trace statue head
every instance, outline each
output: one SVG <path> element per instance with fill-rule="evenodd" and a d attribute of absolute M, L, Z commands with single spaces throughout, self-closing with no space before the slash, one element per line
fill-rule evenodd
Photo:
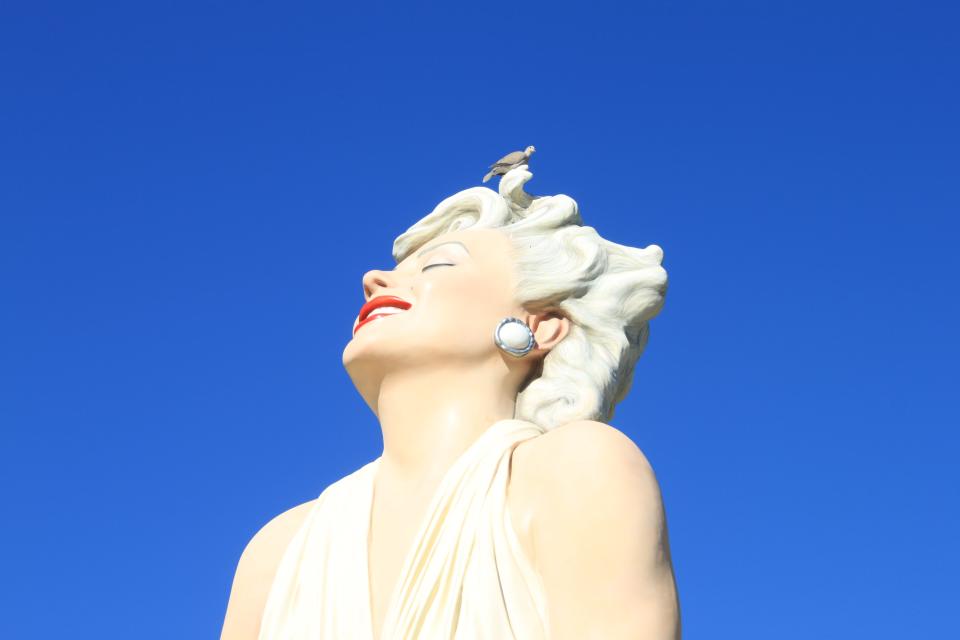
<path fill-rule="evenodd" d="M 443 200 L 436 208 L 395 239 L 392 252 L 398 266 L 392 271 L 369 271 L 363 279 L 365 299 L 388 304 L 379 318 L 355 323 L 355 335 L 344 351 L 344 362 L 354 379 L 375 377 L 393 371 L 430 367 L 456 375 L 458 371 L 486 371 L 502 377 L 517 390 L 515 418 L 530 421 L 549 429 L 577 420 L 610 421 L 616 405 L 630 390 L 635 365 L 648 340 L 648 321 L 661 310 L 668 277 L 661 265 L 663 251 L 655 244 L 640 249 L 610 242 L 582 222 L 576 201 L 564 195 L 533 197 L 523 190 L 532 175 L 524 164 L 503 175 L 497 192 L 485 187 L 469 188 Z M 524 320 L 536 335 L 536 348 L 522 359 L 506 355 L 493 343 L 492 332 L 502 318 L 512 316 Z"/>

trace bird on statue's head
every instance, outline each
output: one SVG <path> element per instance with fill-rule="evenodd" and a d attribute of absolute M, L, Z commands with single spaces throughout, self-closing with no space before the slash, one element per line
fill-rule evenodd
<path fill-rule="evenodd" d="M 484 177 L 482 182 L 487 183 L 493 176 L 504 175 L 509 171 L 521 165 L 528 164 L 530 156 L 537 150 L 532 145 L 527 147 L 524 151 L 516 151 L 508 154 L 490 166 L 490 170 Z"/>

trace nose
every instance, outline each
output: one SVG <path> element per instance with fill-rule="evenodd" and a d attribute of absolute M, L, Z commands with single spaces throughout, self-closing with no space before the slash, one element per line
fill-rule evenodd
<path fill-rule="evenodd" d="M 364 274 L 362 280 L 365 299 L 370 300 L 380 290 L 392 286 L 393 282 L 393 273 L 379 270 L 370 270 Z"/>

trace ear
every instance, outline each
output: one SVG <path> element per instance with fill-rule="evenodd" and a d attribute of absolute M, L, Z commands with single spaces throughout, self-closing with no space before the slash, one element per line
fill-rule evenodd
<path fill-rule="evenodd" d="M 557 345 L 568 333 L 570 328 L 570 320 L 553 312 L 546 312 L 537 314 L 530 314 L 527 319 L 527 323 L 533 332 L 537 347 L 535 351 L 547 352 Z"/>

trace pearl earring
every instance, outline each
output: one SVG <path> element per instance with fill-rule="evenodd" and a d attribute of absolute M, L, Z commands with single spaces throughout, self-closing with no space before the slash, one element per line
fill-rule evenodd
<path fill-rule="evenodd" d="M 494 332 L 494 342 L 499 348 L 513 356 L 519 358 L 524 356 L 532 350 L 536 345 L 534 334 L 526 323 L 516 317 L 507 317 L 500 321 Z"/>

